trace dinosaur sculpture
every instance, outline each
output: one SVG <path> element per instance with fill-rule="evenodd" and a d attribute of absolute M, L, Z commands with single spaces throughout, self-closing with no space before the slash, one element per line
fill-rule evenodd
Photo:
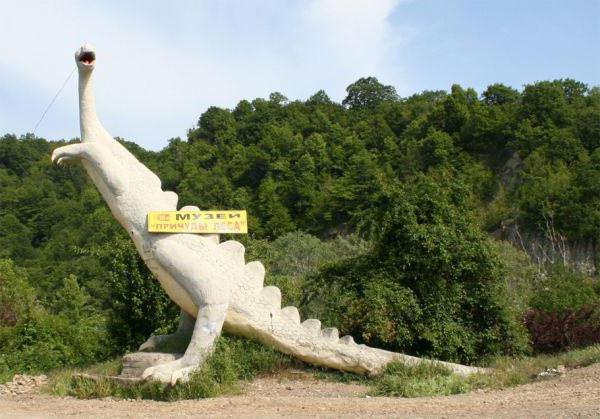
<path fill-rule="evenodd" d="M 215 339 L 220 335 L 222 328 L 229 332 L 254 339 L 309 363 L 360 373 L 376 374 L 388 363 L 395 360 L 412 364 L 431 361 L 355 344 L 351 336 L 338 337 L 338 330 L 334 328 L 321 329 L 321 321 L 310 318 L 301 323 L 297 307 L 281 307 L 281 290 L 272 286 L 263 287 L 265 269 L 260 262 L 245 263 L 243 246 L 235 241 L 219 242 L 218 235 L 166 234 L 153 234 L 147 232 L 147 215 L 149 211 L 177 210 L 177 193 L 162 190 L 159 178 L 142 164 L 104 129 L 97 117 L 92 83 L 96 57 L 95 49 L 88 43 L 76 50 L 75 57 L 79 74 L 79 96 L 81 143 L 67 145 L 54 150 L 51 160 L 60 164 L 67 160 L 79 159 L 107 203 L 113 215 L 127 231 L 144 261 L 169 296 L 181 309 L 179 327 L 173 335 L 152 336 L 140 347 L 141 351 L 151 351 L 161 344 L 173 339 L 189 338 L 189 344 L 182 358 L 147 368 L 141 377 L 154 379 L 174 385 L 178 380 L 185 381 L 204 361 L 214 348 Z M 457 373 L 465 375 L 481 370 L 477 368 L 448 363 L 442 363 Z M 197 210 L 197 207 L 185 207 L 181 210 Z"/>

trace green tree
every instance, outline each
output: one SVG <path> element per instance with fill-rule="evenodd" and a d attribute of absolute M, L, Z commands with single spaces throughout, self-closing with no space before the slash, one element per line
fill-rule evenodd
<path fill-rule="evenodd" d="M 528 85 L 524 89 L 522 96 L 522 113 L 523 117 L 531 120 L 534 125 L 539 125 L 551 123 L 560 126 L 567 124 L 571 116 L 569 110 L 568 105 L 563 88 L 559 83 L 546 81 Z"/>
<path fill-rule="evenodd" d="M 503 105 L 516 102 L 520 96 L 518 91 L 508 86 L 498 83 L 489 86 L 482 94 L 483 100 L 484 103 L 489 106 L 494 106 Z"/>
<path fill-rule="evenodd" d="M 389 85 L 384 85 L 378 81 L 376 77 L 365 77 L 360 79 L 346 88 L 347 96 L 342 102 L 343 105 L 347 106 L 351 109 L 371 109 L 376 107 L 386 101 L 393 101 L 398 100 L 398 96 L 394 87 Z"/>
<path fill-rule="evenodd" d="M 230 111 L 222 108 L 211 106 L 201 116 L 198 123 L 198 131 L 191 131 L 189 140 L 192 142 L 199 139 L 203 139 L 213 144 L 223 141 L 233 140 L 235 137 L 235 120 Z"/>
<path fill-rule="evenodd" d="M 258 209 L 264 222 L 262 226 L 264 230 L 264 234 L 268 237 L 276 237 L 284 233 L 295 230 L 295 226 L 288 211 L 281 201 L 277 192 L 277 184 L 271 177 L 267 177 L 261 184 L 258 193 Z"/>
<path fill-rule="evenodd" d="M 316 105 L 328 105 L 333 103 L 329 96 L 328 96 L 324 90 L 319 90 L 314 94 L 307 100 L 307 104 L 315 106 Z"/>

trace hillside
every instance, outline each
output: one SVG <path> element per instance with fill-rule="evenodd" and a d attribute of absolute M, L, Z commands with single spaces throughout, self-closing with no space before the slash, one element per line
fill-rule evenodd
<path fill-rule="evenodd" d="M 148 151 L 129 141 L 122 142 L 162 179 L 164 189 L 179 193 L 179 205 L 196 205 L 204 209 L 248 209 L 251 235 L 242 239 L 253 257 L 266 261 L 271 281 L 283 289 L 285 299 L 304 303 L 308 313 L 320 313 L 343 328 L 357 332 L 359 340 L 421 354 L 475 362 L 485 354 L 527 352 L 521 338 L 483 350 L 478 336 L 448 352 L 436 348 L 435 337 L 423 343 L 423 329 L 411 330 L 411 336 L 397 337 L 407 318 L 397 319 L 399 311 L 379 313 L 394 330 L 382 337 L 364 327 L 382 328 L 382 324 L 353 323 L 304 295 L 303 286 L 324 286 L 317 278 L 337 278 L 329 290 L 349 299 L 344 303 L 372 301 L 362 288 L 347 290 L 344 280 L 375 254 L 393 263 L 410 242 L 404 240 L 424 224 L 435 227 L 425 232 L 434 243 L 441 241 L 436 224 L 444 227 L 453 241 L 440 244 L 450 255 L 467 237 L 480 248 L 464 250 L 465 259 L 445 259 L 425 268 L 437 273 L 442 265 L 447 283 L 462 284 L 453 297 L 458 308 L 430 321 L 456 325 L 458 316 L 487 313 L 507 327 L 493 336 L 499 341 L 522 332 L 515 324 L 529 307 L 543 311 L 542 297 L 533 295 L 532 285 L 541 271 L 557 284 L 566 282 L 586 292 L 562 311 L 577 312 L 595 299 L 599 281 L 585 277 L 596 273 L 600 227 L 600 89 L 570 79 L 536 82 L 519 91 L 497 83 L 480 93 L 454 85 L 449 92 L 429 91 L 401 99 L 394 89 L 369 76 L 350 85 L 343 103 L 335 103 L 321 90 L 305 101 L 290 101 L 278 92 L 266 99 L 242 100 L 234 109 L 208 108 L 185 139 L 174 138 L 161 152 Z M 79 165 L 63 168 L 50 164 L 50 151 L 66 142 L 8 134 L 0 139 L 0 285 L 6 289 L 0 315 L 0 375 L 16 370 L 43 370 L 68 365 L 80 365 L 111 357 L 137 345 L 153 331 L 171 328 L 177 311 L 156 285 Z M 508 292 L 528 291 L 510 306 L 505 294 L 486 295 L 468 308 L 464 300 L 465 281 L 472 279 L 485 274 L 486 290 L 508 283 Z M 429 314 L 432 307 L 410 281 L 431 281 L 407 270 L 402 278 L 387 279 L 401 287 L 396 296 Z M 428 208 L 434 209 L 394 227 L 390 214 Z M 488 243 L 491 234 L 508 239 L 534 256 L 534 262 L 509 246 Z M 431 199 L 425 202 L 414 185 L 428 185 Z M 585 260 L 582 274 L 568 270 L 572 261 Z M 396 253 L 378 254 L 384 237 Z M 345 268 L 324 266 L 334 261 L 349 261 Z M 493 333 L 474 324 L 468 333 Z M 477 264 L 466 270 L 460 265 L 467 259 Z M 566 272 L 555 273 L 555 265 L 566 265 Z M 382 274 L 366 270 L 369 280 Z M 413 303 L 405 288 L 418 295 Z M 424 256 L 421 250 L 413 252 L 416 260 Z"/>

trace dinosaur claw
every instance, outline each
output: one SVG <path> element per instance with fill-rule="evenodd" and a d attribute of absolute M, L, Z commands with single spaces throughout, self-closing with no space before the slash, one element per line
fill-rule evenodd
<path fill-rule="evenodd" d="M 187 382 L 189 379 L 190 374 L 193 372 L 194 368 L 192 367 L 185 367 L 174 371 L 171 377 L 171 385 L 174 386 L 178 381 L 181 382 Z"/>
<path fill-rule="evenodd" d="M 148 367 L 150 368 L 146 368 L 143 373 L 141 378 L 145 380 L 146 379 L 150 377 L 153 373 L 153 367 Z"/>
<path fill-rule="evenodd" d="M 143 343 L 139 346 L 138 351 L 142 352 L 147 351 L 155 351 L 160 344 L 163 339 L 164 341 L 164 336 L 152 336 L 149 338 Z"/>
<path fill-rule="evenodd" d="M 52 162 L 57 164 L 58 165 L 63 165 L 65 161 L 69 159 L 69 157 L 59 152 L 57 152 L 58 149 L 53 152 L 51 159 Z"/>
<path fill-rule="evenodd" d="M 181 378 L 181 374 L 180 371 L 176 371 L 172 374 L 171 378 L 170 383 L 171 386 L 175 386 L 177 382 L 178 379 Z"/>
<path fill-rule="evenodd" d="M 184 382 L 188 381 L 191 373 L 195 370 L 196 366 L 182 366 L 180 362 L 175 361 L 159 365 L 147 368 L 142 375 L 142 379 L 153 379 L 172 386 L 175 386 L 179 382 Z"/>
<path fill-rule="evenodd" d="M 139 346 L 138 351 L 143 352 L 147 350 L 148 349 L 153 349 L 153 345 L 149 342 L 145 342 Z"/>
<path fill-rule="evenodd" d="M 51 161 L 56 163 L 60 165 L 67 160 L 72 159 L 77 157 L 77 154 L 73 152 L 71 148 L 74 144 L 54 149 L 51 156 Z"/>

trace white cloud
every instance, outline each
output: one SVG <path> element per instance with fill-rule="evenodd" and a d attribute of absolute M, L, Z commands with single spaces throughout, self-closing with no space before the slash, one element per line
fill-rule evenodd
<path fill-rule="evenodd" d="M 314 0 L 306 12 L 307 19 L 317 32 L 318 39 L 324 41 L 325 45 L 334 47 L 338 51 L 338 55 L 361 59 L 371 57 L 378 61 L 382 58 L 378 56 L 385 47 L 390 28 L 386 20 L 398 2 L 397 0 L 384 0 L 375 2 L 366 0 Z"/>
<path fill-rule="evenodd" d="M 178 2 L 169 6 L 161 2 L 113 3 L 98 3 L 71 1 L 26 1 L 5 3 L 0 21 L 3 35 L 0 39 L 0 74 L 10 74 L 12 79 L 5 82 L 26 85 L 30 112 L 16 114 L 11 104 L 11 97 L 0 98 L 0 112 L 5 115 L 1 130 L 22 133 L 30 130 L 74 64 L 73 52 L 83 42 L 90 41 L 97 46 L 96 93 L 100 118 L 110 132 L 155 149 L 163 147 L 171 136 L 183 136 L 207 107 L 213 105 L 232 107 L 240 100 L 266 96 L 273 91 L 280 91 L 291 98 L 305 98 L 322 88 L 337 100 L 343 99 L 345 86 L 364 75 L 375 75 L 388 83 L 402 83 L 401 71 L 394 63 L 403 34 L 389 22 L 389 16 L 401 0 L 314 0 L 307 2 L 281 2 L 272 0 L 255 2 Z M 38 130 L 38 134 L 53 139 L 78 136 L 76 83 L 71 81 Z"/>
<path fill-rule="evenodd" d="M 378 1 L 360 0 L 313 0 L 305 13 L 308 34 L 317 56 L 316 60 L 321 59 L 318 69 L 327 85 L 335 87 L 337 99 L 341 99 L 340 93 L 346 85 L 362 76 L 373 75 L 382 78 L 388 78 L 387 82 L 401 82 L 401 76 L 398 68 L 393 68 L 398 45 L 405 35 L 399 29 L 394 27 L 388 19 L 400 0 L 382 0 Z"/>

